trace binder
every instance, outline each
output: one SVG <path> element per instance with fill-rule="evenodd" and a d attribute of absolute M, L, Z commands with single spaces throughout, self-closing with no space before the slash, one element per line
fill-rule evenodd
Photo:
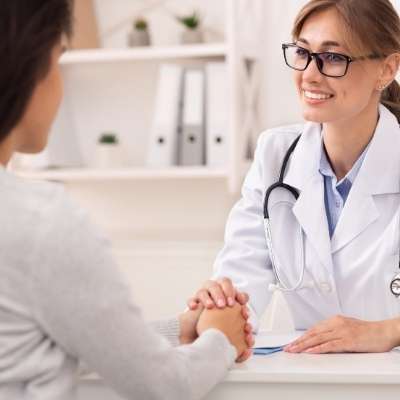
<path fill-rule="evenodd" d="M 177 150 L 178 134 L 179 112 L 183 71 L 181 66 L 173 64 L 161 64 L 159 74 L 158 85 L 155 104 L 153 121 L 151 129 L 147 160 L 147 165 L 153 167 L 167 167 L 177 164 Z"/>
<path fill-rule="evenodd" d="M 206 162 L 207 166 L 213 167 L 224 166 L 228 164 L 228 140 L 229 118 L 229 102 L 226 100 L 229 99 L 228 78 L 227 67 L 225 63 L 221 62 L 211 62 L 206 65 L 207 83 L 207 100 L 206 113 L 207 117 Z"/>
<path fill-rule="evenodd" d="M 205 161 L 205 96 L 205 73 L 204 68 L 186 68 L 184 72 L 183 95 L 183 104 L 181 128 L 178 150 L 178 164 L 185 166 L 205 165 Z"/>

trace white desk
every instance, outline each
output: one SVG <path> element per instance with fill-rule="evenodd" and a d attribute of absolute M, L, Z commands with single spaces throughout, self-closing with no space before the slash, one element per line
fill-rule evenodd
<path fill-rule="evenodd" d="M 223 400 L 294 399 L 305 399 L 309 400 L 316 399 L 325 400 L 338 399 L 389 400 L 394 399 L 398 400 L 400 396 L 400 352 L 396 350 L 390 353 L 380 354 L 337 354 L 317 355 L 278 353 L 265 356 L 254 356 L 244 364 L 236 366 L 228 375 L 224 382 L 219 385 L 207 396 L 207 400 Z"/>
<path fill-rule="evenodd" d="M 244 364 L 238 364 L 229 373 L 225 380 L 221 383 L 207 396 L 205 400 L 272 400 L 287 399 L 300 400 L 304 399 L 335 400 L 357 399 L 368 400 L 391 400 L 400 398 L 400 352 L 396 350 L 390 353 L 378 354 L 342 354 L 316 355 L 277 353 L 266 356 L 254 356 Z M 80 400 L 121 400 L 104 386 L 100 380 L 95 379 L 83 381 L 80 386 Z"/>

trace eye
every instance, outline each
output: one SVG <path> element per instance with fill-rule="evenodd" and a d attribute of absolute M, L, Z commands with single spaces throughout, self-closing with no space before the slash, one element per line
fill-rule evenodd
<path fill-rule="evenodd" d="M 295 55 L 300 58 L 308 58 L 308 54 L 309 54 L 307 50 L 299 47 L 298 46 L 295 50 Z"/>
<path fill-rule="evenodd" d="M 327 62 L 333 64 L 345 63 L 347 61 L 345 57 L 343 55 L 335 53 L 324 53 L 320 56 L 322 56 L 324 62 Z"/>

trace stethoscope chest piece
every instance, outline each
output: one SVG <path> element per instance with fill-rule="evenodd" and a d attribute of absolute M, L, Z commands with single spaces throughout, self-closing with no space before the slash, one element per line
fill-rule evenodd
<path fill-rule="evenodd" d="M 393 278 L 390 284 L 390 289 L 393 295 L 397 297 L 399 297 L 400 295 L 400 273 Z"/>

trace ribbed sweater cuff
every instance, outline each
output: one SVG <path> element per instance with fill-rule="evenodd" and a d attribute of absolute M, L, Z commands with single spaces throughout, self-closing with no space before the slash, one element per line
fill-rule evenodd
<path fill-rule="evenodd" d="M 167 319 L 151 322 L 150 326 L 160 334 L 166 338 L 174 347 L 180 345 L 179 339 L 180 333 L 180 326 L 178 318 L 175 317 Z"/>

